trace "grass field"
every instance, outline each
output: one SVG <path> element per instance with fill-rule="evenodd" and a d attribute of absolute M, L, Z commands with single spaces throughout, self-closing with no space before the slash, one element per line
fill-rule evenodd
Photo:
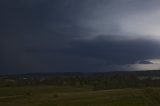
<path fill-rule="evenodd" d="M 110 90 L 92 91 L 91 88 L 87 87 L 80 88 L 68 87 L 63 87 L 43 86 L 39 86 L 35 87 L 24 87 L 4 88 L 0 88 L 0 106 L 160 106 L 160 88 L 153 88 L 133 89 L 128 89 Z"/>

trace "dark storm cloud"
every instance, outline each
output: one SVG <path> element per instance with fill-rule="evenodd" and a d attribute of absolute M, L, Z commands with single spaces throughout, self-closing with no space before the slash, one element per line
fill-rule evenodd
<path fill-rule="evenodd" d="M 143 33 L 145 31 L 140 31 L 135 28 L 136 24 L 130 25 L 138 21 L 136 20 L 130 23 L 130 21 L 128 18 L 131 14 L 138 15 L 134 13 L 138 10 L 146 15 L 146 8 L 153 10 L 159 8 L 155 4 L 159 3 L 156 1 L 151 2 L 148 0 L 123 0 L 121 1 L 113 0 L 54 0 L 0 0 L 0 47 L 1 50 L 0 55 L 0 67 L 1 73 L 21 73 L 25 72 L 56 71 L 105 71 L 104 69 L 110 65 L 122 65 L 135 63 L 137 61 L 141 61 L 154 58 L 159 58 L 160 48 L 158 41 L 150 40 L 145 40 L 147 36 L 140 36 L 141 40 L 134 39 L 137 38 L 139 33 Z M 152 37 L 156 38 L 160 38 L 157 35 L 158 31 L 153 29 L 157 29 L 152 24 L 151 27 L 152 31 L 146 30 L 147 33 L 152 34 L 156 34 Z M 143 24 L 147 22 L 153 17 L 149 17 L 142 23 L 144 27 L 150 24 Z M 136 31 L 135 35 L 126 33 L 126 30 L 131 32 Z M 126 29 L 132 27 L 137 30 Z M 126 19 L 126 24 L 122 23 Z"/>
<path fill-rule="evenodd" d="M 73 56 L 77 55 L 76 56 L 95 58 L 102 60 L 105 60 L 107 66 L 108 65 L 113 65 L 118 64 L 116 65 L 123 64 L 133 64 L 138 60 L 144 60 L 148 58 L 159 58 L 159 54 L 160 52 L 159 48 L 160 48 L 158 45 L 160 44 L 158 42 L 154 42 L 146 40 L 130 40 L 116 41 L 104 40 L 107 38 L 102 38 L 104 37 L 98 39 L 88 41 L 76 42 L 72 43 L 73 47 L 73 48 L 70 49 L 69 48 L 67 53 L 71 55 Z"/>
<path fill-rule="evenodd" d="M 61 49 L 41 48 L 28 48 L 27 47 L 26 52 L 36 55 L 33 57 L 37 57 L 42 62 L 41 64 L 45 65 L 50 68 L 48 69 L 53 69 L 57 71 L 85 71 L 83 72 L 90 71 L 101 71 L 118 70 L 115 68 L 120 68 L 120 64 L 121 66 L 128 64 L 136 64 L 138 60 L 139 62 L 140 60 L 139 64 L 146 64 L 146 61 L 145 62 L 143 61 L 149 58 L 160 58 L 159 56 L 160 50 L 159 52 L 160 48 L 156 46 L 160 44 L 159 43 L 146 40 L 133 40 L 127 41 L 129 40 L 123 41 L 118 41 L 105 40 L 105 38 L 98 38 L 93 40 L 87 41 L 81 40 L 70 43 L 70 47 Z M 128 68 L 124 67 L 125 71 Z M 156 50 L 159 49 L 158 51 Z"/>
<path fill-rule="evenodd" d="M 58 58 L 52 54 L 52 60 L 53 62 L 49 63 L 51 61 L 49 56 L 44 58 L 47 60 L 43 62 L 43 56 L 42 56 L 38 54 L 35 55 L 31 53 L 26 52 L 26 48 L 52 48 L 50 49 L 58 48 L 62 48 L 67 47 L 68 43 L 71 40 L 76 38 L 82 35 L 83 37 L 82 33 L 88 31 L 85 29 L 75 25 L 75 20 L 78 14 L 80 4 L 82 4 L 74 0 L 30 0 L 26 1 L 18 0 L 14 1 L 10 0 L 1 0 L 0 3 L 0 7 L 1 7 L 0 11 L 1 15 L 0 20 L 1 24 L 0 25 L 0 43 L 1 51 L 0 55 L 1 59 L 0 63 L 1 63 L 0 67 L 2 71 L 8 70 L 8 72 L 12 73 L 17 72 L 16 70 L 22 71 L 29 70 L 34 71 L 41 70 L 45 71 L 48 70 L 48 65 L 53 64 L 57 61 L 54 62 L 54 57 Z M 61 58 L 63 59 L 63 55 Z M 53 69 L 54 71 L 54 67 L 52 67 Z"/>

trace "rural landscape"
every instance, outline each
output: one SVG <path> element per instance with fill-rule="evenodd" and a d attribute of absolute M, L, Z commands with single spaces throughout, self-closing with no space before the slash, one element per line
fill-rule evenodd
<path fill-rule="evenodd" d="M 0 0 L 0 106 L 160 106 L 160 0 Z"/>
<path fill-rule="evenodd" d="M 33 74 L 13 75 L 4 75 L 0 76 L 0 105 L 3 106 L 154 106 L 160 106 L 160 71 L 145 71 L 143 72 L 123 72 L 89 73 L 37 73 Z"/>

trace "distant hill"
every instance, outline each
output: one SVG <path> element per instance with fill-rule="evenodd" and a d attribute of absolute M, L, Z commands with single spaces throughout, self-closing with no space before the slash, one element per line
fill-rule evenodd
<path fill-rule="evenodd" d="M 145 76 L 150 77 L 148 76 L 160 77 L 160 70 L 145 70 L 143 71 L 118 71 L 102 72 L 61 72 L 45 73 L 34 73 L 20 74 L 4 75 L 0 75 L 0 77 L 43 77 L 47 76 L 45 77 L 50 76 L 90 76 L 95 75 L 93 76 L 98 75 L 130 75 L 141 76 Z"/>

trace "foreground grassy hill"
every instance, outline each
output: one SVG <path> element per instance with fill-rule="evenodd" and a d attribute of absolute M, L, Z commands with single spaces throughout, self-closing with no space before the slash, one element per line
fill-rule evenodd
<path fill-rule="evenodd" d="M 160 88 L 152 88 L 132 89 L 125 89 L 109 90 L 93 91 L 91 88 L 87 87 L 79 88 L 67 87 L 63 87 L 43 86 L 32 87 L 34 86 L 30 87 L 22 87 L 0 88 L 0 106 L 160 106 Z"/>

